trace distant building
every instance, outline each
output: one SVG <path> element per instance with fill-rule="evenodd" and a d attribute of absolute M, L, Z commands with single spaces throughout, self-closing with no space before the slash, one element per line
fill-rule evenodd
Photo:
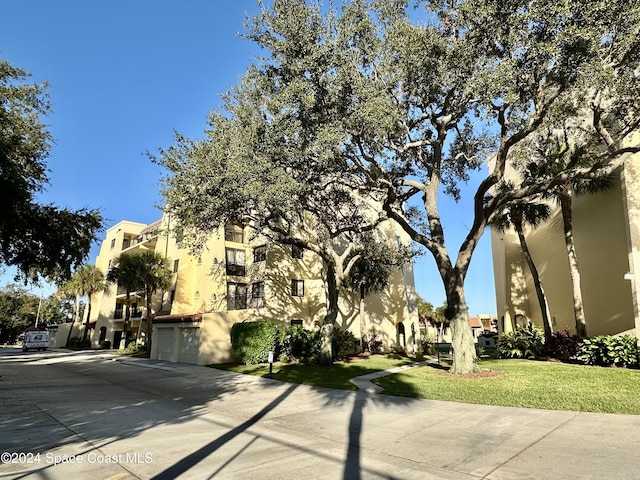
<path fill-rule="evenodd" d="M 282 326 L 300 324 L 309 329 L 319 328 L 326 312 L 326 298 L 321 263 L 315 254 L 253 237 L 250 227 L 239 224 L 228 225 L 212 233 L 198 258 L 179 246 L 174 232 L 167 234 L 172 228 L 169 217 L 165 216 L 161 221 L 148 225 L 123 220 L 106 231 L 96 263 L 105 273 L 110 269 L 115 258 L 123 252 L 148 249 L 158 252 L 167 258 L 174 272 L 173 285 L 168 291 L 158 293 L 154 298 L 154 320 L 151 358 L 198 364 L 209 364 L 233 361 L 230 345 L 230 329 L 235 322 L 271 320 Z M 360 326 L 359 292 L 341 292 L 339 327 L 353 332 L 356 337 L 377 335 L 387 350 L 398 344 L 411 352 L 417 340 L 418 323 L 412 263 L 408 263 L 393 273 L 388 287 L 383 291 L 366 296 L 364 303 L 364 332 Z M 109 294 L 95 295 L 92 316 L 94 347 L 107 340 L 117 349 L 124 332 L 125 291 L 114 286 Z M 129 342 L 144 333 L 144 292 L 134 292 L 131 301 L 132 322 L 127 329 Z M 410 245 L 408 236 L 387 223 L 380 227 L 381 238 Z"/>

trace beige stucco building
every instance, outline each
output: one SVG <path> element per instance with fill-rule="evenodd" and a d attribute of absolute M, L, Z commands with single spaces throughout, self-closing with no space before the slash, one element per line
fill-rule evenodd
<path fill-rule="evenodd" d="M 574 197 L 573 228 L 579 267 L 588 335 L 611 334 L 640 334 L 639 296 L 638 287 L 640 264 L 640 153 L 628 158 L 616 173 L 613 187 L 609 192 Z M 491 231 L 499 331 L 512 331 L 516 325 L 531 321 L 541 327 L 541 314 L 529 269 L 522 255 L 517 235 L 512 231 L 503 233 Z M 551 218 L 534 230 L 525 230 L 526 239 L 539 273 L 548 302 L 554 331 L 567 329 L 575 333 L 572 290 L 564 238 L 561 212 L 556 208 Z"/>
<path fill-rule="evenodd" d="M 169 216 L 151 225 L 122 221 L 108 229 L 96 261 L 98 267 L 107 272 L 119 254 L 140 249 L 150 249 L 165 255 L 174 271 L 173 285 L 168 291 L 156 293 L 153 300 L 155 313 L 151 358 L 204 365 L 233 361 L 229 331 L 235 322 L 269 320 L 284 326 L 297 323 L 308 329 L 319 328 L 326 311 L 326 299 L 321 260 L 314 254 L 255 238 L 249 226 L 231 225 L 211 234 L 200 255 L 195 256 L 179 246 Z M 419 332 L 412 263 L 408 263 L 392 274 L 388 289 L 366 296 L 364 302 L 364 331 L 361 331 L 359 292 L 342 291 L 338 326 L 352 331 L 357 338 L 374 333 L 381 339 L 388 350 L 398 344 L 411 351 L 415 348 L 413 332 Z M 92 310 L 93 346 L 97 347 L 105 340 L 117 348 L 124 331 L 124 292 L 113 287 L 111 293 L 94 296 Z M 143 292 L 132 296 L 132 316 L 128 339 L 144 334 L 140 324 L 145 317 Z M 379 228 L 380 238 L 410 246 L 410 241 L 406 234 L 386 223 Z"/>

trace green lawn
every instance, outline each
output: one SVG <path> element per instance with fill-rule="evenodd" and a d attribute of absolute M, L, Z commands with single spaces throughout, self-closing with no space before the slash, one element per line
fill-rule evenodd
<path fill-rule="evenodd" d="M 387 394 L 428 399 L 505 406 L 594 412 L 640 414 L 640 370 L 593 367 L 559 363 L 522 360 L 483 360 L 480 364 L 481 368 L 505 373 L 489 378 L 463 378 L 447 375 L 444 370 L 432 367 L 422 367 L 407 370 L 375 380 L 376 384 L 382 386 Z M 376 355 L 343 363 L 339 362 L 331 366 L 311 366 L 274 363 L 272 377 L 282 381 L 317 386 L 349 390 L 357 390 L 348 380 L 354 377 L 411 363 L 411 359 L 393 355 Z M 236 372 L 261 376 L 268 376 L 269 365 L 219 365 L 214 367 Z"/>
<path fill-rule="evenodd" d="M 274 363 L 272 378 L 287 382 L 316 386 L 348 390 L 358 390 L 349 380 L 355 377 L 412 363 L 413 359 L 390 354 L 388 355 L 375 355 L 346 362 L 337 362 L 330 366 L 324 366 L 289 364 Z M 263 377 L 267 377 L 269 372 L 269 366 L 264 364 L 258 365 L 213 365 L 213 367 L 240 373 L 249 374 Z"/>
<path fill-rule="evenodd" d="M 563 410 L 614 413 L 640 414 L 640 370 L 593 367 L 559 363 L 522 360 L 485 360 L 480 363 L 481 368 L 504 372 L 504 374 L 489 378 L 458 378 L 444 374 L 443 370 L 431 367 L 415 368 L 375 380 L 389 394 L 420 398 L 481 404 Z"/>

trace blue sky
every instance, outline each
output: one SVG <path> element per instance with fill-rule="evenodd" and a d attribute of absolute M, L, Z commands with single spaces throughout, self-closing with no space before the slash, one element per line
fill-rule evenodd
<path fill-rule="evenodd" d="M 45 119 L 56 142 L 49 157 L 50 183 L 41 201 L 71 208 L 99 208 L 106 220 L 106 229 L 122 219 L 150 223 L 160 218 L 158 185 L 162 170 L 150 162 L 145 153 L 171 144 L 174 130 L 192 138 L 201 136 L 209 112 L 220 103 L 220 95 L 234 85 L 258 52 L 257 46 L 239 37 L 246 15 L 258 12 L 256 0 L 183 0 L 179 2 L 164 0 L 112 0 L 101 2 L 81 0 L 23 0 L 3 3 L 3 26 L 0 30 L 0 58 L 30 72 L 34 81 L 48 81 L 53 113 Z M 487 231 L 472 261 L 466 285 L 470 314 L 496 312 L 489 238 Z M 444 291 L 432 258 L 426 256 L 415 261 L 416 286 L 419 295 L 438 306 L 445 300 Z M 456 251 L 471 221 L 464 203 L 457 205 L 444 198 L 441 205 L 451 255 Z M 94 262 L 99 248 L 96 244 L 88 260 Z M 2 283 L 11 280 L 6 274 Z"/>

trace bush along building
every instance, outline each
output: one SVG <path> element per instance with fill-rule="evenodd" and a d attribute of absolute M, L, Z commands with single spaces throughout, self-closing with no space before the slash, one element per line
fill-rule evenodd
<path fill-rule="evenodd" d="M 151 358 L 155 359 L 204 365 L 234 361 L 230 340 L 231 327 L 237 322 L 272 321 L 282 328 L 298 324 L 309 330 L 319 329 L 327 312 L 327 302 L 323 264 L 315 253 L 288 245 L 275 243 L 256 235 L 250 226 L 239 223 L 228 225 L 211 234 L 197 255 L 185 247 L 184 237 L 187 233 L 175 228 L 167 214 L 161 220 L 149 225 L 124 220 L 107 230 L 95 265 L 107 273 L 121 253 L 151 250 L 165 256 L 173 273 L 170 287 L 153 295 L 152 302 L 154 315 Z M 402 348 L 410 352 L 418 349 L 419 331 L 412 262 L 408 259 L 392 269 L 385 288 L 363 294 L 361 289 L 344 287 L 340 290 L 339 313 L 335 327 L 351 332 L 366 344 L 373 340 L 386 351 Z M 129 292 L 130 318 L 126 325 L 126 292 L 122 286 L 113 285 L 111 291 L 94 296 L 95 307 L 92 313 L 93 347 L 111 345 L 114 349 L 123 344 L 144 339 L 146 317 L 144 291 Z M 383 222 L 376 230 L 379 241 L 409 249 L 410 239 L 387 222 Z"/>

